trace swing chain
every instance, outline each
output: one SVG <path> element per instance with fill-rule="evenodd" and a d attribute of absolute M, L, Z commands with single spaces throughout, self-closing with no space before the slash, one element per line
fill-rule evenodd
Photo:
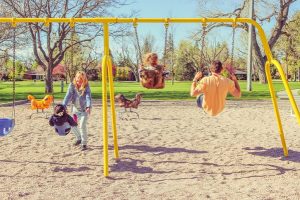
<path fill-rule="evenodd" d="M 13 114 L 12 112 L 13 116 L 14 121 L 15 119 L 15 100 L 16 94 L 15 87 L 16 83 L 15 85 L 15 80 L 16 64 L 16 26 L 14 26 L 13 29 L 13 78 L 12 76 L 13 80 Z"/>
<path fill-rule="evenodd" d="M 206 24 L 203 24 L 202 27 L 203 27 L 202 29 L 201 42 L 200 57 L 200 69 L 197 70 L 200 71 L 204 64 L 203 59 L 204 61 L 204 54 L 205 42 L 206 32 L 207 34 L 206 29 Z"/>
<path fill-rule="evenodd" d="M 74 65 L 73 67 L 74 63 L 74 43 L 75 31 L 75 27 L 73 24 L 70 26 L 72 30 L 71 31 L 71 53 L 70 58 L 71 56 L 70 60 L 70 64 L 72 69 L 74 69 Z M 72 79 L 74 75 L 75 74 L 72 74 Z"/>
<path fill-rule="evenodd" d="M 169 23 L 169 19 L 166 19 L 166 21 L 164 25 L 165 27 L 165 37 L 164 52 L 163 63 L 164 67 L 166 66 L 166 62 L 168 54 L 167 56 L 168 37 Z"/>
<path fill-rule="evenodd" d="M 232 39 L 232 44 L 231 49 L 232 53 L 231 51 L 231 57 L 230 62 L 231 60 L 230 64 L 232 68 L 233 67 L 234 61 L 234 54 L 235 40 L 236 25 L 237 24 L 233 24 Z"/>
<path fill-rule="evenodd" d="M 142 69 L 143 67 L 143 62 L 141 49 L 139 39 L 137 28 L 138 24 L 136 22 L 136 18 L 133 24 L 135 34 L 136 40 L 138 51 L 140 61 L 140 65 Z"/>

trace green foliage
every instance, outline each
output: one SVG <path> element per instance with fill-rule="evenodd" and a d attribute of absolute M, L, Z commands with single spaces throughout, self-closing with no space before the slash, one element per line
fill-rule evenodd
<path fill-rule="evenodd" d="M 167 81 L 165 89 L 159 90 L 151 90 L 143 88 L 139 83 L 131 82 L 114 82 L 115 90 L 115 94 L 120 93 L 124 94 L 127 98 L 133 98 L 135 94 L 139 92 L 143 93 L 143 99 L 160 100 L 194 100 L 195 98 L 189 96 L 189 93 L 191 82 L 176 82 L 173 86 L 170 81 Z M 44 93 L 44 82 L 23 81 L 16 83 L 16 93 L 17 91 L 16 100 L 22 100 L 27 99 L 27 95 L 30 94 L 34 95 L 38 98 L 43 98 L 45 94 Z M 246 91 L 246 81 L 240 81 L 242 92 L 242 96 L 241 100 L 251 99 L 255 100 L 266 99 L 270 99 L 270 94 L 269 89 L 267 84 L 261 84 L 257 82 L 253 82 L 253 91 L 249 92 Z M 11 82 L 0 82 L 0 102 L 4 102 L 11 101 L 12 97 L 12 93 Z M 92 92 L 92 97 L 95 99 L 99 99 L 102 95 L 102 91 L 101 82 L 97 81 L 91 81 L 89 82 Z M 55 99 L 63 99 L 65 94 L 66 93 L 60 93 L 60 81 L 56 81 L 54 84 L 54 91 Z M 274 81 L 274 86 L 276 91 L 284 90 L 284 87 L 281 81 Z M 291 82 L 289 84 L 292 89 L 300 88 L 300 82 Z M 228 99 L 232 99 L 234 98 L 229 96 Z"/>
<path fill-rule="evenodd" d="M 178 48 L 175 55 L 175 65 L 174 67 L 176 80 L 192 80 L 194 76 L 195 72 L 200 70 L 208 73 L 208 68 L 210 64 L 215 60 L 219 60 L 223 63 L 226 62 L 230 62 L 229 57 L 229 52 L 226 41 L 221 43 L 217 42 L 211 44 L 207 44 L 203 50 L 204 55 L 201 57 L 201 47 L 197 46 L 193 41 L 189 40 L 181 40 Z M 242 63 L 245 60 L 239 59 L 238 62 Z"/>
<path fill-rule="evenodd" d="M 274 49 L 275 54 L 281 61 L 285 67 L 288 66 L 288 70 L 289 74 L 295 74 L 298 72 L 300 65 L 300 36 L 299 32 L 300 22 L 300 11 L 299 11 L 295 13 L 295 14 L 287 23 L 284 28 L 284 30 L 285 34 L 282 34 L 276 45 Z"/>
<path fill-rule="evenodd" d="M 194 59 L 191 57 L 194 55 L 200 52 L 196 52 L 196 48 L 193 45 L 191 41 L 185 40 L 181 40 L 178 48 L 176 51 L 176 58 L 174 67 L 175 77 L 176 80 L 181 80 L 179 81 L 186 80 L 192 80 L 194 75 L 196 71 L 197 66 Z"/>
<path fill-rule="evenodd" d="M 18 60 L 16 60 L 15 65 L 15 76 L 16 74 L 15 78 L 18 80 L 21 80 L 26 70 L 26 68 L 25 64 Z M 13 60 L 9 59 L 5 64 L 6 68 L 6 70 L 4 70 L 8 72 L 9 79 L 12 79 L 13 77 Z"/>
<path fill-rule="evenodd" d="M 144 54 L 148 53 L 153 52 L 154 48 L 154 43 L 155 39 L 153 35 L 152 34 L 148 34 L 148 36 L 147 34 L 143 41 L 143 44 L 141 48 L 142 48 L 142 53 Z"/>
<path fill-rule="evenodd" d="M 84 43 L 76 44 L 65 53 L 65 56 L 63 62 L 66 66 L 67 72 L 67 77 L 68 75 L 71 81 L 74 77 L 77 71 L 82 71 L 86 72 L 90 80 L 97 80 L 101 77 L 101 73 L 99 77 L 98 74 L 98 65 L 99 61 L 94 57 L 92 55 L 92 45 L 89 41 Z M 79 35 L 75 33 L 74 34 L 73 36 L 72 33 L 70 37 L 70 41 L 74 44 L 80 40 Z"/>

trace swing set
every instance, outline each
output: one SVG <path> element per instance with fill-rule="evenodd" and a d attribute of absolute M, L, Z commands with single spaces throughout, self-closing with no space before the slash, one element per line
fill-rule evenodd
<path fill-rule="evenodd" d="M 15 75 L 16 69 L 15 71 L 16 65 L 16 33 L 15 26 L 12 27 L 14 27 L 13 30 L 13 71 L 12 76 L 13 84 L 12 101 L 13 99 L 12 108 L 12 117 L 10 118 L 0 118 L 0 137 L 6 136 L 7 135 L 12 132 L 15 125 L 15 93 L 16 95 L 15 88 Z"/>
<path fill-rule="evenodd" d="M 116 118 L 115 105 L 114 88 L 112 68 L 112 60 L 109 53 L 109 25 L 115 23 L 132 23 L 134 27 L 139 23 L 163 23 L 168 25 L 170 23 L 201 23 L 203 27 L 206 27 L 207 23 L 231 23 L 235 28 L 238 23 L 248 23 L 255 26 L 261 39 L 264 50 L 267 57 L 267 62 L 265 63 L 265 67 L 267 79 L 278 127 L 283 150 L 285 156 L 288 156 L 288 151 L 285 140 L 275 92 L 270 71 L 271 64 L 273 64 L 277 69 L 280 75 L 294 112 L 298 122 L 300 125 L 300 114 L 293 95 L 291 91 L 283 70 L 279 62 L 273 58 L 266 36 L 261 26 L 254 20 L 247 18 L 138 18 L 140 19 L 134 18 L 0 18 L 0 23 L 11 23 L 14 30 L 18 23 L 44 23 L 47 27 L 51 23 L 69 23 L 70 27 L 74 27 L 76 23 L 98 23 L 103 25 L 104 41 L 104 55 L 102 61 L 102 110 L 103 114 L 102 118 L 103 124 L 103 165 L 104 169 L 103 172 L 105 177 L 107 177 L 109 173 L 108 166 L 108 104 L 107 87 L 109 84 L 109 92 L 112 118 L 112 123 L 114 146 L 114 155 L 115 159 L 119 159 L 117 133 Z M 6 135 L 13 129 L 15 122 L 14 117 L 15 115 L 13 110 L 13 118 L 0 118 L 0 136 Z M 13 108 L 14 110 L 15 88 L 15 79 L 13 82 Z M 14 63 L 13 70 L 15 74 L 15 65 Z"/>

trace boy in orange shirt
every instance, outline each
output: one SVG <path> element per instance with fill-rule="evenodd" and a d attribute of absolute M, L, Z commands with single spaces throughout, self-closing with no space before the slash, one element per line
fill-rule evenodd
<path fill-rule="evenodd" d="M 233 96 L 238 98 L 241 97 L 241 91 L 236 76 L 229 70 L 230 74 L 230 78 L 227 78 L 221 75 L 223 69 L 221 61 L 215 60 L 210 67 L 211 75 L 207 77 L 202 78 L 202 72 L 198 72 L 195 76 L 191 87 L 190 96 L 197 96 L 197 103 L 198 107 L 203 108 L 204 111 L 212 116 L 216 116 L 224 109 L 227 95 L 228 92 L 232 94 Z"/>

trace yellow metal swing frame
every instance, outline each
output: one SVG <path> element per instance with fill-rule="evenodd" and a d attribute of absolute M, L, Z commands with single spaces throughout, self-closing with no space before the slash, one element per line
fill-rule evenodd
<path fill-rule="evenodd" d="M 107 177 L 109 173 L 108 166 L 108 116 L 107 93 L 107 80 L 108 78 L 109 85 L 112 119 L 112 124 L 114 143 L 114 155 L 115 159 L 119 159 L 117 135 L 116 118 L 114 95 L 114 89 L 112 69 L 112 61 L 109 52 L 109 24 L 114 23 L 187 23 L 202 23 L 203 27 L 208 23 L 232 23 L 234 27 L 238 23 L 248 23 L 255 26 L 261 39 L 264 50 L 267 57 L 267 61 L 265 64 L 265 68 L 270 92 L 273 104 L 281 141 L 283 150 L 285 156 L 288 156 L 288 151 L 285 140 L 280 116 L 276 97 L 272 81 L 270 70 L 271 63 L 277 68 L 282 80 L 294 112 L 298 122 L 300 125 L 300 114 L 294 98 L 283 70 L 279 62 L 273 58 L 266 36 L 261 26 L 254 20 L 247 18 L 137 18 L 64 18 L 0 18 L 0 23 L 11 23 L 13 27 L 16 27 L 17 23 L 43 23 L 47 26 L 51 23 L 70 23 L 70 27 L 74 27 L 76 23 L 99 23 L 103 24 L 104 40 L 104 55 L 102 59 L 102 98 L 103 120 L 103 156 L 104 176 Z"/>

